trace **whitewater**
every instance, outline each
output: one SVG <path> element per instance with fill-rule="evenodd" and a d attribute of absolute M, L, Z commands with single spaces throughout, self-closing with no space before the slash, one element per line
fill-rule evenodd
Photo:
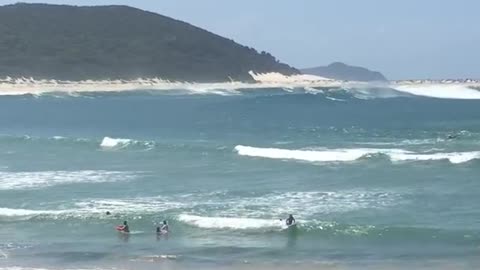
<path fill-rule="evenodd" d="M 358 160 L 358 159 L 371 157 L 378 154 L 382 154 L 388 156 L 391 161 L 422 161 L 443 160 L 447 160 L 454 164 L 468 162 L 475 159 L 480 159 L 480 151 L 444 153 L 416 153 L 399 149 L 335 149 L 318 151 L 308 150 L 294 150 L 270 148 L 260 148 L 238 145 L 235 148 L 239 155 L 277 159 L 290 159 L 314 162 L 345 162 Z"/>
<path fill-rule="evenodd" d="M 112 93 L 147 91 L 158 94 L 236 95 L 264 90 L 279 89 L 286 92 L 309 93 L 315 94 L 329 92 L 347 91 L 357 98 L 384 98 L 410 95 L 444 99 L 480 99 L 480 82 L 475 80 L 442 80 L 438 81 L 428 80 L 412 80 L 372 83 L 349 81 L 339 81 L 312 75 L 294 75 L 286 76 L 279 73 L 259 73 L 249 72 L 253 82 L 244 82 L 234 81 L 226 82 L 204 83 L 170 81 L 159 78 L 140 78 L 133 80 L 99 80 L 69 81 L 47 80 L 28 78 L 13 78 L 9 77 L 0 79 L 0 95 L 32 95 L 37 96 L 45 94 L 78 96 L 77 95 L 96 93 Z"/>
<path fill-rule="evenodd" d="M 480 231 L 478 227 L 480 182 L 480 102 L 477 81 L 407 81 L 379 84 L 335 81 L 306 75 L 286 77 L 275 74 L 251 74 L 255 82 L 235 82 L 204 84 L 165 81 L 157 79 L 69 82 L 6 78 L 0 82 L 0 269 L 213 269 L 277 268 L 323 269 L 475 269 L 479 265 L 478 254 Z M 156 229 L 166 219 L 172 231 L 167 235 L 156 235 Z M 132 233 L 124 236 L 113 229 L 127 220 Z M 291 213 L 297 221 L 296 229 L 287 228 L 284 221 Z"/>

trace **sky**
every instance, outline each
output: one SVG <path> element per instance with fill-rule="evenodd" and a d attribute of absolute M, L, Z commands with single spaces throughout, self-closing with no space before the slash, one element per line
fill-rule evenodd
<path fill-rule="evenodd" d="M 82 5 L 103 5 L 116 4 L 127 5 L 151 11 L 190 23 L 215 33 L 232 39 L 241 44 L 269 52 L 280 60 L 297 68 L 313 67 L 339 61 L 380 71 L 390 79 L 445 78 L 480 78 L 480 1 L 474 0 L 234 0 L 60 0 L 30 0 L 24 2 Z M 0 5 L 15 3 L 16 1 L 0 0 Z"/>

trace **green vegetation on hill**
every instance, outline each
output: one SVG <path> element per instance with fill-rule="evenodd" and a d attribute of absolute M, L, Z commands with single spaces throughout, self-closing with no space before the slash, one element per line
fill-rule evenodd
<path fill-rule="evenodd" d="M 186 23 L 153 13 L 125 6 L 76 7 L 71 5 L 21 4 L 0 6 L 0 77 L 27 77 L 68 80 L 99 79 L 131 79 L 141 77 L 158 77 L 171 80 L 194 81 L 202 81 L 249 80 L 248 71 L 263 72 L 280 72 L 286 74 L 296 74 L 297 70 L 276 60 L 273 56 L 265 52 L 259 53 L 255 50 Z"/>
<path fill-rule="evenodd" d="M 369 70 L 365 68 L 361 67 L 347 65 L 343 63 L 339 62 L 335 62 L 327 66 L 315 67 L 316 68 L 301 69 L 302 73 L 320 76 L 332 79 L 350 81 L 385 81 L 387 80 L 384 75 L 379 72 Z"/>

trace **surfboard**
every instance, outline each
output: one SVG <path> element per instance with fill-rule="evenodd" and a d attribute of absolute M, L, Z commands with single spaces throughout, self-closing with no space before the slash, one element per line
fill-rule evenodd
<path fill-rule="evenodd" d="M 169 233 L 169 231 L 164 230 L 160 230 L 160 231 L 156 233 L 159 235 L 164 235 Z"/>
<path fill-rule="evenodd" d="M 297 222 L 293 223 L 289 225 L 287 225 L 288 230 L 289 229 L 292 229 L 297 227 L 297 223 L 295 223 Z"/>
<path fill-rule="evenodd" d="M 116 226 L 115 229 L 120 233 L 128 234 L 131 232 L 128 232 L 124 231 L 125 226 L 123 225 L 118 225 L 120 226 Z"/>

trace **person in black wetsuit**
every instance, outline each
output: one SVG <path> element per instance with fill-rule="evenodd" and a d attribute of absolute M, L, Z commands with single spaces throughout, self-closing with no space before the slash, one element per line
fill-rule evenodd
<path fill-rule="evenodd" d="M 169 232 L 169 228 L 168 224 L 166 220 L 164 220 L 162 225 L 161 226 L 157 226 L 156 232 L 158 233 L 156 234 L 162 234 L 167 233 Z"/>
<path fill-rule="evenodd" d="M 129 227 L 126 220 L 125 222 L 124 220 L 123 226 L 124 224 L 122 231 L 128 233 L 130 232 Z"/>
<path fill-rule="evenodd" d="M 286 225 L 289 226 L 295 224 L 296 222 L 295 217 L 294 219 L 293 215 L 290 214 L 288 218 L 286 220 Z"/>
<path fill-rule="evenodd" d="M 169 227 L 166 220 L 165 221 L 164 219 L 163 224 L 161 228 L 162 231 L 167 232 L 169 231 Z"/>

